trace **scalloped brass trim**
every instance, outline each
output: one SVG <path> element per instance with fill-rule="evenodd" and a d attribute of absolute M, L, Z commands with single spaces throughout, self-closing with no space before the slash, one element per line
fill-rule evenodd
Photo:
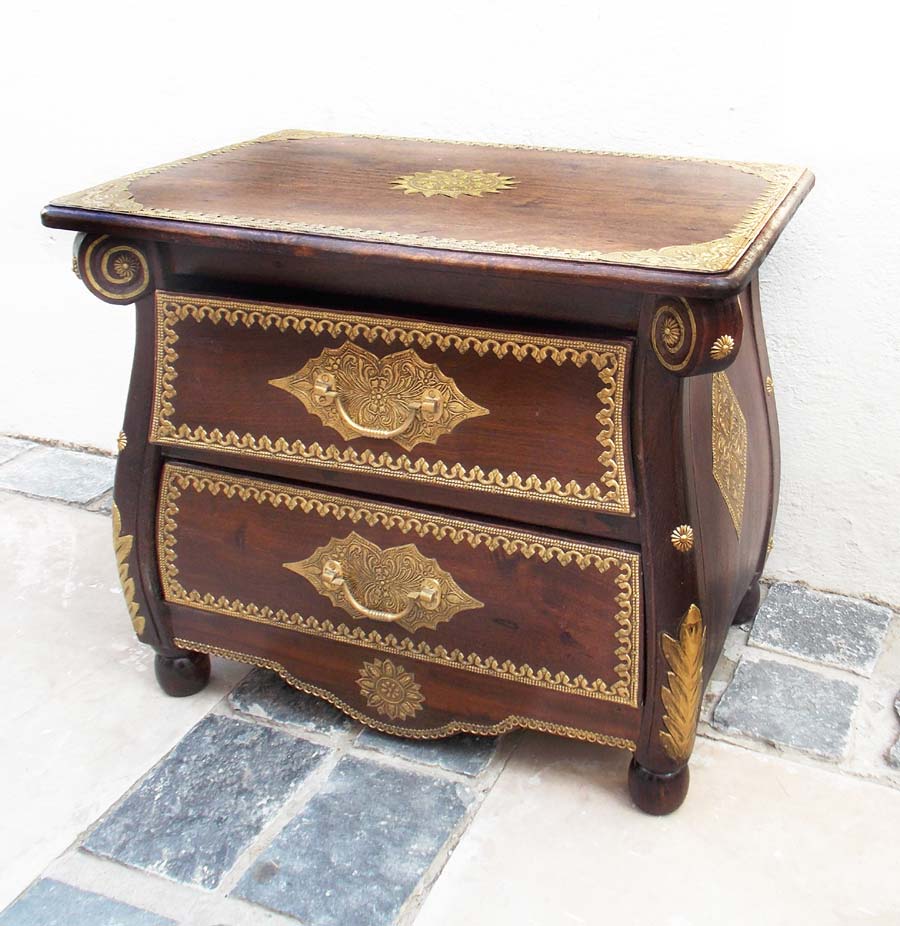
<path fill-rule="evenodd" d="M 464 721 L 453 721 L 439 727 L 419 729 L 401 727 L 376 720 L 353 708 L 337 696 L 323 688 L 302 681 L 294 676 L 280 663 L 274 660 L 183 638 L 174 638 L 175 645 L 183 649 L 217 656 L 274 671 L 287 683 L 299 690 L 327 701 L 352 718 L 363 724 L 379 731 L 412 739 L 438 739 L 462 733 L 478 735 L 498 735 L 521 729 L 543 732 L 578 740 L 619 748 L 632 752 L 636 751 L 636 743 L 631 740 L 518 715 L 511 715 L 496 724 L 477 724 Z"/>
<path fill-rule="evenodd" d="M 640 555 L 511 530 L 494 535 L 481 525 L 436 515 L 426 517 L 399 507 L 369 502 L 364 505 L 341 504 L 334 496 L 310 490 L 300 490 L 256 479 L 197 471 L 179 464 L 167 463 L 161 481 L 157 540 L 164 600 L 186 606 L 384 652 L 557 691 L 629 705 L 638 706 L 640 654 Z M 579 674 L 572 679 L 567 673 L 464 652 L 429 643 L 363 629 L 269 607 L 185 588 L 178 579 L 176 544 L 178 501 L 183 491 L 220 493 L 226 497 L 310 513 L 340 521 L 358 522 L 459 543 L 522 556 L 606 572 L 610 568 L 618 569 L 614 642 L 618 663 L 615 668 L 616 681 L 608 683 L 601 679 L 590 680 Z"/>
<path fill-rule="evenodd" d="M 436 484 L 457 484 L 472 489 L 630 515 L 624 443 L 623 410 L 627 348 L 623 345 L 558 338 L 522 340 L 522 336 L 504 332 L 429 324 L 421 326 L 401 319 L 337 313 L 215 298 L 205 299 L 157 291 L 157 351 L 151 440 L 161 444 L 190 447 L 198 444 L 226 452 L 357 471 L 375 471 L 381 475 Z M 176 427 L 169 420 L 175 413 L 178 322 L 187 319 L 287 330 L 393 344 L 435 346 L 441 349 L 514 358 L 518 361 L 589 364 L 597 370 L 599 408 L 595 415 L 598 428 L 600 482 L 582 486 L 573 479 L 564 484 L 559 478 L 507 473 L 438 460 L 433 463 L 422 457 L 337 447 L 248 434 L 241 435 L 184 423 Z"/>
<path fill-rule="evenodd" d="M 628 265 L 709 273 L 727 272 L 735 266 L 768 220 L 803 174 L 803 168 L 793 166 L 735 162 L 723 160 L 532 146 L 368 135 L 346 135 L 342 137 L 435 142 L 464 146 L 559 152 L 571 154 L 592 154 L 644 160 L 673 161 L 722 166 L 763 179 L 767 186 L 740 220 L 723 237 L 708 241 L 691 243 L 679 242 L 657 249 L 609 252 L 549 247 L 490 241 L 465 240 L 371 229 L 342 227 L 261 217 L 151 207 L 137 202 L 130 188 L 135 181 L 201 160 L 241 148 L 271 141 L 302 140 L 341 135 L 337 133 L 302 130 L 285 130 L 142 170 L 53 201 L 54 205 L 190 222 L 280 231 L 448 250 Z"/>

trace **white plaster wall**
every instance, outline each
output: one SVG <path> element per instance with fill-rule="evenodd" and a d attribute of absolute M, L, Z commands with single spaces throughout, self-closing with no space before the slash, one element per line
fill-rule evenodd
<path fill-rule="evenodd" d="M 819 183 L 761 272 L 764 308 L 782 428 L 783 488 L 770 575 L 900 603 L 900 479 L 898 270 L 900 185 L 888 90 L 895 82 L 890 25 L 861 2 L 850 16 L 828 19 L 822 4 L 599 4 L 595 2 L 305 3 L 101 3 L 38 3 L 6 9 L 7 43 L 0 61 L 2 84 L 2 337 L 0 432 L 29 434 L 111 448 L 120 423 L 132 352 L 132 311 L 93 300 L 69 272 L 71 235 L 42 229 L 37 214 L 48 199 L 133 170 L 281 128 L 293 127 L 700 155 L 809 164 Z"/>

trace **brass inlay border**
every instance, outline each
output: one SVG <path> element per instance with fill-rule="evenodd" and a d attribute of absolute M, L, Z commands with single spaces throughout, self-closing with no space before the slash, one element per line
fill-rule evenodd
<path fill-rule="evenodd" d="M 521 729 L 543 732 L 578 740 L 619 748 L 633 752 L 637 749 L 634 741 L 627 739 L 518 715 L 511 715 L 496 724 L 477 724 L 464 721 L 453 721 L 439 727 L 420 729 L 407 728 L 381 722 L 370 717 L 353 708 L 337 696 L 323 688 L 304 682 L 293 675 L 280 663 L 274 660 L 183 638 L 174 638 L 175 645 L 183 649 L 217 656 L 274 671 L 286 682 L 297 689 L 327 701 L 355 720 L 378 731 L 413 739 L 438 739 L 461 733 L 479 735 L 498 735 Z"/>
<path fill-rule="evenodd" d="M 712 460 L 713 474 L 739 538 L 741 533 L 746 487 L 748 444 L 748 430 L 745 417 L 728 378 L 724 371 L 712 375 Z"/>
<path fill-rule="evenodd" d="M 190 222 L 270 230 L 450 250 L 629 265 L 710 273 L 725 272 L 733 268 L 803 173 L 800 167 L 758 163 L 745 163 L 723 160 L 532 146 L 365 135 L 346 135 L 341 137 L 433 142 L 463 146 L 515 149 L 693 163 L 722 166 L 763 179 L 767 186 L 734 227 L 723 237 L 703 242 L 674 244 L 657 249 L 610 252 L 549 247 L 489 241 L 478 241 L 328 225 L 261 217 L 153 207 L 138 203 L 130 189 L 131 184 L 140 179 L 240 148 L 271 141 L 300 140 L 341 135 L 337 133 L 298 130 L 285 130 L 146 169 L 55 200 L 53 205 Z"/>
<path fill-rule="evenodd" d="M 174 603 L 427 662 L 563 692 L 634 706 L 638 706 L 640 625 L 640 555 L 513 530 L 494 534 L 481 526 L 442 516 L 418 514 L 403 508 L 371 502 L 361 505 L 346 504 L 341 498 L 310 490 L 302 490 L 250 478 L 212 474 L 169 462 L 163 471 L 158 521 L 158 550 L 164 599 Z M 601 679 L 589 680 L 580 674 L 572 679 L 564 672 L 513 663 L 428 643 L 362 629 L 268 607 L 184 588 L 178 578 L 176 543 L 178 500 L 184 490 L 212 493 L 317 515 L 335 520 L 366 524 L 468 545 L 549 562 L 555 560 L 563 566 L 576 565 L 581 571 L 592 567 L 602 573 L 613 567 L 618 570 L 614 640 L 619 661 L 614 670 L 617 680 L 609 683 Z"/>
<path fill-rule="evenodd" d="M 436 484 L 461 484 L 467 488 L 625 514 L 630 514 L 623 436 L 623 407 L 627 348 L 623 345 L 558 338 L 523 339 L 523 335 L 479 329 L 418 323 L 394 318 L 334 313 L 312 309 L 156 292 L 157 327 L 154 413 L 150 441 L 175 446 L 201 445 L 241 455 L 288 459 L 292 462 L 359 471 L 375 471 L 382 475 Z M 175 414 L 178 323 L 189 317 L 201 321 L 268 328 L 363 340 L 454 350 L 462 354 L 469 351 L 543 363 L 592 365 L 597 371 L 600 388 L 595 394 L 601 405 L 595 416 L 600 428 L 595 440 L 601 446 L 599 482 L 582 486 L 573 479 L 564 484 L 557 477 L 521 476 L 516 472 L 505 474 L 496 469 L 486 472 L 477 465 L 468 469 L 458 462 L 450 464 L 401 454 L 395 458 L 390 452 L 336 447 L 250 434 L 239 434 L 185 423 L 175 427 L 169 419 Z"/>

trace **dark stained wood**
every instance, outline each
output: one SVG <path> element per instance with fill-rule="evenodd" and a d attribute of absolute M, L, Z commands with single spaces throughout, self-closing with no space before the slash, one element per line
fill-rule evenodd
<path fill-rule="evenodd" d="M 690 780 L 689 767 L 685 766 L 674 772 L 666 774 L 659 774 L 649 771 L 633 758 L 629 768 L 628 777 L 629 792 L 635 805 L 643 811 L 652 815 L 666 815 L 678 809 L 686 797 Z"/>
<path fill-rule="evenodd" d="M 305 479 L 311 466 L 303 456 L 253 449 L 266 439 L 373 455 L 377 461 L 386 452 L 394 462 L 404 455 L 417 464 L 413 472 L 381 477 L 387 467 L 358 465 L 353 476 L 376 477 L 379 494 L 404 493 L 391 483 L 422 481 L 420 459 L 429 468 L 459 464 L 466 473 L 498 471 L 502 478 L 536 476 L 547 491 L 524 491 L 519 499 L 541 508 L 566 507 L 627 515 L 631 514 L 628 396 L 630 342 L 622 340 L 561 341 L 491 328 L 477 340 L 560 351 L 558 362 L 549 357 L 537 362 L 531 352 L 519 360 L 511 349 L 503 356 L 468 345 L 476 330 L 453 326 L 444 336 L 466 346 L 464 350 L 433 342 L 427 346 L 342 333 L 358 323 L 359 316 L 339 311 L 326 320 L 342 327 L 341 332 L 301 330 L 276 324 L 247 324 L 258 316 L 316 321 L 325 317 L 316 308 L 255 302 L 241 303 L 174 294 L 157 299 L 158 324 L 167 323 L 176 355 L 174 392 L 158 415 L 156 441 L 177 451 L 197 446 L 190 437 L 164 431 L 165 427 L 253 437 L 254 443 L 246 453 L 221 441 L 211 446 L 230 467 L 254 470 L 259 459 L 278 462 L 296 478 Z M 381 359 L 411 351 L 425 363 L 435 365 L 471 401 L 489 412 L 463 420 L 433 443 L 419 443 L 410 448 L 393 439 L 360 436 L 347 438 L 307 409 L 296 396 L 270 383 L 296 374 L 310 361 L 347 343 Z M 505 496 L 501 486 L 486 492 L 482 481 L 434 478 L 423 484 L 447 489 L 453 505 L 479 511 L 483 501 Z M 433 333 L 427 321 L 392 322 L 389 317 L 375 316 L 368 325 Z M 574 481 L 581 488 L 573 495 L 548 489 L 554 479 L 563 487 Z M 583 495 L 592 488 L 603 501 L 585 506 Z M 199 320 L 193 314 L 181 320 L 179 312 L 192 306 L 203 312 Z M 220 312 L 239 311 L 230 323 Z M 536 510 L 527 519 L 540 520 L 543 514 Z M 614 449 L 609 461 L 602 454 Z M 599 367 L 589 357 L 599 356 Z"/>
<path fill-rule="evenodd" d="M 254 482 L 219 471 L 168 467 L 161 501 L 164 511 L 170 497 L 177 508 L 177 527 L 172 532 L 178 583 L 187 591 L 230 601 L 346 625 L 362 633 L 393 634 L 399 639 L 494 660 L 588 679 L 601 679 L 611 687 L 618 681 L 617 667 L 626 663 L 618 653 L 630 644 L 617 638 L 620 598 L 639 571 L 632 551 L 622 547 L 583 545 L 580 551 L 603 560 L 603 569 L 579 564 L 573 556 L 566 564 L 555 556 L 544 562 L 540 552 L 563 540 L 547 534 L 505 535 L 487 522 L 470 520 L 451 522 L 456 535 L 438 539 L 432 532 L 424 536 L 397 523 L 399 517 L 421 523 L 433 515 L 428 511 L 390 507 L 392 528 L 347 513 L 339 518 L 303 510 L 311 496 L 303 486 L 268 482 Z M 335 605 L 306 579 L 283 565 L 307 559 L 335 538 L 345 538 L 355 533 L 385 550 L 412 543 L 422 556 L 436 561 L 466 593 L 484 606 L 461 611 L 434 629 L 409 630 L 400 625 L 363 618 Z M 240 487 L 254 487 L 271 497 L 287 491 L 303 501 L 295 507 L 260 503 L 256 494 L 246 500 Z M 319 498 L 334 509 L 373 510 L 367 498 L 328 494 Z M 474 547 L 463 538 L 465 531 L 521 541 L 528 555 L 486 540 Z M 360 599 L 359 580 L 347 564 L 346 582 Z M 527 685 L 506 684 L 513 705 Z M 337 646 L 354 665 L 358 661 L 356 647 Z M 632 620 L 639 625 L 639 595 L 634 587 Z M 179 490 L 178 474 L 190 476 L 192 487 Z M 459 684 L 469 685 L 471 672 L 461 672 Z M 227 624 L 242 620 L 226 614 L 221 619 Z M 177 602 L 184 595 L 166 595 Z M 601 714 L 605 705 L 599 702 L 595 708 Z"/>
<path fill-rule="evenodd" d="M 440 729 L 453 723 L 485 727 L 500 725 L 509 718 L 528 718 L 531 727 L 576 738 L 617 737 L 632 741 L 637 732 L 639 711 L 627 707 L 458 670 L 408 658 L 388 656 L 394 664 L 412 673 L 425 699 L 422 710 L 412 720 L 397 721 L 368 707 L 357 683 L 365 663 L 384 658 L 386 654 L 358 647 L 348 646 L 270 626 L 255 624 L 172 604 L 173 631 L 178 639 L 196 642 L 222 655 L 268 665 L 277 671 L 282 670 L 300 682 L 320 688 L 320 696 L 329 695 L 340 700 L 361 721 L 377 728 L 390 727 L 390 732 L 411 737 L 448 735 L 456 731 Z M 554 726 L 567 727 L 568 731 L 549 729 Z M 488 728 L 469 732 L 488 733 Z"/>
<path fill-rule="evenodd" d="M 76 249 L 84 283 L 102 299 L 127 302 L 135 269 L 156 289 L 410 320 L 625 344 L 629 353 L 623 422 L 631 515 L 345 470 L 149 439 L 157 353 L 153 291 L 139 295 L 134 367 L 114 492 L 121 519 L 118 567 L 138 612 L 141 639 L 155 647 L 160 685 L 171 694 L 186 694 L 206 683 L 209 652 L 269 667 L 297 686 L 331 700 L 363 722 L 405 736 L 437 736 L 462 728 L 484 733 L 522 726 L 634 749 L 629 781 L 633 801 L 648 813 L 669 813 L 685 799 L 693 725 L 674 741 L 662 689 L 672 686 L 674 646 L 702 658 L 702 684 L 690 688 L 696 704 L 721 652 L 729 624 L 754 612 L 777 505 L 780 447 L 755 271 L 814 182 L 805 171 L 759 221 L 730 270 L 703 272 L 649 264 L 603 263 L 463 250 L 284 230 L 286 220 L 547 247 L 636 250 L 716 240 L 742 221 L 761 192 L 759 170 L 698 162 L 342 138 L 255 143 L 134 181 L 135 211 L 102 211 L 103 198 L 46 207 L 44 224 L 88 233 Z M 297 509 L 186 488 L 177 501 L 177 580 L 196 596 L 162 591 L 167 547 L 158 548 L 159 495 L 165 467 L 202 471 L 226 488 L 255 479 L 273 493 L 337 492 L 332 504 L 362 507 L 400 501 L 420 520 L 448 518 L 493 535 L 538 534 L 546 545 L 571 543 L 639 555 L 640 637 L 632 669 L 639 681 L 636 706 L 415 657 L 418 644 L 438 647 L 610 681 L 616 677 L 616 576 L 536 553 L 528 558 L 359 519 L 330 519 Z M 492 410 L 413 454 L 578 481 L 602 476 L 594 439 L 596 395 L 589 371 L 417 347 L 474 401 Z M 365 440 L 346 441 L 267 380 L 292 373 L 322 349 L 314 336 L 191 321 L 180 325 L 174 423 L 348 446 Z M 349 615 L 284 566 L 353 531 L 384 548 L 414 543 L 485 607 L 461 612 L 435 629 L 398 633 L 395 625 Z M 747 429 L 746 483 L 738 532 L 714 477 L 712 459 L 712 383 L 725 376 Z M 479 198 L 410 197 L 390 188 L 395 175 L 454 166 L 516 176 L 516 187 Z M 393 719 L 368 702 L 358 682 L 367 664 L 386 657 L 412 675 L 424 698 L 421 712 Z M 220 604 L 225 599 L 408 638 L 413 649 L 386 649 L 279 627 L 267 611 L 252 612 Z M 682 524 L 693 529 L 693 548 L 678 550 L 670 536 Z M 240 227 L 246 212 L 267 215 L 268 227 Z M 685 324 L 686 339 L 659 312 L 668 305 Z M 362 346 L 380 356 L 398 349 L 375 341 Z M 177 218 L 192 209 L 211 218 Z"/>
<path fill-rule="evenodd" d="M 136 201 L 149 208 L 220 215 L 231 225 L 230 217 L 260 217 L 276 228 L 295 222 L 345 229 L 344 238 L 358 237 L 353 230 L 492 243 L 500 245 L 602 252 L 638 251 L 719 239 L 740 223 L 768 186 L 763 178 L 722 164 L 694 161 L 341 136 L 272 140 L 229 150 L 133 181 L 129 189 Z M 477 197 L 406 194 L 392 185 L 400 175 L 452 169 L 477 170 L 516 178 L 511 188 Z"/>
<path fill-rule="evenodd" d="M 578 261 L 577 276 L 648 291 L 732 293 L 743 287 L 814 182 L 810 172 L 782 172 L 777 182 L 766 180 L 758 168 L 697 160 L 626 156 L 340 136 L 302 138 L 267 138 L 131 180 L 127 197 L 62 198 L 44 212 L 44 222 L 53 226 L 90 231 L 115 228 L 128 236 L 274 250 L 284 247 L 299 258 L 323 249 L 360 258 L 387 256 L 402 262 L 543 274 L 572 276 L 572 261 Z M 517 177 L 517 185 L 496 193 L 458 197 L 408 195 L 392 186 L 394 179 L 416 172 L 455 167 Z M 672 264 L 662 257 L 616 257 L 723 240 L 738 226 L 748 231 L 722 261 L 708 267 L 701 261 Z M 608 254 L 610 263 L 583 263 L 579 254 Z M 547 256 L 552 248 L 574 253 L 568 260 Z M 765 210 L 753 211 L 770 188 Z M 192 221 L 171 221 L 183 213 Z M 332 229 L 323 243 L 321 228 Z"/>
<path fill-rule="evenodd" d="M 162 690 L 171 697 L 187 697 L 202 691 L 208 683 L 211 671 L 210 658 L 206 654 L 187 651 L 183 651 L 176 655 L 157 653 L 154 663 L 155 675 Z"/>

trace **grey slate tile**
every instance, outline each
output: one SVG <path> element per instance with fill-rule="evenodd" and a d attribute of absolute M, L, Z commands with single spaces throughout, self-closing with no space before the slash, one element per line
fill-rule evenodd
<path fill-rule="evenodd" d="M 0 926 L 176 926 L 174 921 L 93 892 L 87 891 L 50 879 L 41 879 L 32 886 L 0 915 Z"/>
<path fill-rule="evenodd" d="M 84 504 L 108 491 L 113 485 L 115 469 L 115 459 L 53 447 L 41 447 L 26 454 L 22 454 L 0 467 L 0 488 L 37 496 Z"/>
<path fill-rule="evenodd" d="M 449 771 L 473 777 L 481 773 L 487 766 L 497 746 L 496 738 L 463 734 L 439 740 L 413 740 L 385 735 L 366 728 L 356 740 L 358 746 L 397 756 L 426 765 L 439 767 Z"/>
<path fill-rule="evenodd" d="M 888 763 L 895 768 L 900 769 L 900 738 L 899 736 L 893 745 L 888 755 Z"/>
<path fill-rule="evenodd" d="M 290 686 L 271 670 L 255 669 L 229 694 L 228 701 L 233 710 L 242 714 L 322 733 L 333 733 L 351 726 L 354 721 L 324 700 L 304 693 Z"/>
<path fill-rule="evenodd" d="M 779 583 L 771 588 L 756 617 L 749 639 L 750 644 L 851 671 L 871 677 L 885 635 L 893 615 L 890 609 L 857 599 L 817 592 L 798 585 Z"/>
<path fill-rule="evenodd" d="M 33 442 L 4 436 L 0 436 L 0 464 L 6 463 L 27 450 L 39 446 Z"/>
<path fill-rule="evenodd" d="M 183 882 L 213 889 L 238 857 L 327 753 L 326 749 L 264 726 L 213 715 L 204 718 L 117 808 L 113 809 L 87 838 L 83 846 L 91 852 Z"/>
<path fill-rule="evenodd" d="M 896 768 L 900 769 L 900 737 L 897 738 L 888 755 L 888 760 L 889 764 Z M 893 705 L 900 719 L 900 694 L 898 694 Z"/>
<path fill-rule="evenodd" d="M 402 771 L 346 755 L 335 767 L 322 789 L 286 827 L 248 870 L 234 891 L 240 897 L 301 920 L 306 926 L 386 926 L 394 921 L 402 906 L 465 813 L 473 795 L 465 786 L 410 771 Z"/>
<path fill-rule="evenodd" d="M 739 662 L 734 676 L 715 709 L 712 723 L 719 729 L 748 736 L 773 744 L 791 747 L 829 759 L 841 758 L 846 752 L 853 714 L 858 700 L 859 688 L 855 683 L 826 677 L 815 671 L 766 659 L 749 660 L 745 657 Z"/>

